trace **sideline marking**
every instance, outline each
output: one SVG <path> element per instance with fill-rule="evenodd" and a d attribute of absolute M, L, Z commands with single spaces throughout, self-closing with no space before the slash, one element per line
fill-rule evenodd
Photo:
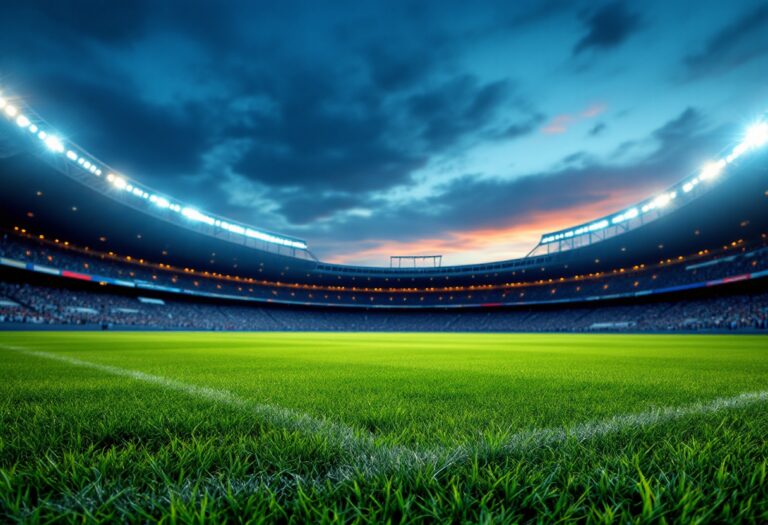
<path fill-rule="evenodd" d="M 222 403 L 243 410 L 250 411 L 267 424 L 302 433 L 319 435 L 350 456 L 347 462 L 356 468 L 341 468 L 338 472 L 345 471 L 345 478 L 356 472 L 369 476 L 375 475 L 384 469 L 401 468 L 411 469 L 414 463 L 436 458 L 430 452 L 424 453 L 415 451 L 406 447 L 385 445 L 377 443 L 374 435 L 363 430 L 289 409 L 250 401 L 226 390 L 195 385 L 160 376 L 104 364 L 97 363 L 51 352 L 35 350 L 23 347 L 0 344 L 2 348 L 22 354 L 61 362 L 155 385 L 211 401 Z"/>
<path fill-rule="evenodd" d="M 373 434 L 325 419 L 320 419 L 289 409 L 251 402 L 229 391 L 194 385 L 138 371 L 86 361 L 59 354 L 0 344 L 0 347 L 23 354 L 62 362 L 152 384 L 253 412 L 269 424 L 301 432 L 321 435 L 348 455 L 347 461 L 318 479 L 306 480 L 297 476 L 294 482 L 313 484 L 322 488 L 330 481 L 339 484 L 361 475 L 367 477 L 398 472 L 411 472 L 429 465 L 435 478 L 453 466 L 473 459 L 505 456 L 563 443 L 570 440 L 581 442 L 614 434 L 627 430 L 643 428 L 691 416 L 705 415 L 747 406 L 768 401 L 768 391 L 747 392 L 735 396 L 679 406 L 658 407 L 642 412 L 614 416 L 609 418 L 577 424 L 571 427 L 550 427 L 528 430 L 513 434 L 500 444 L 494 445 L 483 440 L 449 449 L 442 447 L 424 450 L 416 450 L 402 446 L 392 446 L 377 443 Z M 251 486 L 250 480 L 243 480 L 243 486 Z"/>

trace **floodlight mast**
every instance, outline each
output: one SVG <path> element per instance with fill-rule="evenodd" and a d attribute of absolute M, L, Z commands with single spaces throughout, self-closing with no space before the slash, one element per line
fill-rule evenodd
<path fill-rule="evenodd" d="M 390 269 L 398 269 L 403 268 L 403 269 L 423 267 L 432 267 L 436 268 L 442 266 L 442 255 L 412 255 L 408 256 L 390 256 Z M 419 261 L 424 264 L 418 265 Z M 427 263 L 431 261 L 431 265 Z"/>

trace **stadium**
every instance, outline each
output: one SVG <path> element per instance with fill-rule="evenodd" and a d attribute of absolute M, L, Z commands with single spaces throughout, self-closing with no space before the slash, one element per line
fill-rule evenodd
<path fill-rule="evenodd" d="M 766 382 L 768 367 L 768 113 L 753 115 L 743 129 L 693 173 L 678 173 L 672 185 L 604 215 L 544 232 L 524 257 L 444 266 L 440 255 L 393 255 L 388 266 L 342 264 L 314 254 L 311 241 L 228 217 L 226 211 L 195 205 L 144 183 L 141 174 L 125 173 L 66 136 L 70 123 L 48 121 L 11 86 L 0 86 L 0 353 L 4 375 L 0 438 L 0 516 L 7 522 L 534 522 L 761 522 L 768 519 Z"/>
<path fill-rule="evenodd" d="M 610 215 L 541 236 L 541 240 L 525 258 L 461 266 L 421 266 L 359 267 L 325 263 L 316 259 L 306 241 L 265 231 L 193 208 L 112 171 L 110 167 L 71 144 L 62 143 L 54 128 L 19 103 L 2 100 L 0 104 L 14 136 L 9 136 L 2 172 L 15 175 L 4 180 L 2 264 L 9 278 L 4 285 L 4 322 L 92 327 L 272 330 L 439 330 L 570 331 L 613 330 L 645 331 L 766 330 L 764 278 L 768 273 L 765 145 L 768 141 L 768 122 L 759 119 L 722 157 L 663 192 Z M 434 312 L 414 315 L 378 313 L 386 310 Z M 163 316 L 166 306 L 174 315 Z"/>

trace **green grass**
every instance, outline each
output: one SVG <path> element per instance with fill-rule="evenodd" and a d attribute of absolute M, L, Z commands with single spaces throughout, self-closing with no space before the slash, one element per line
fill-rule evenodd
<path fill-rule="evenodd" d="M 768 518 L 768 403 L 757 403 L 589 436 L 576 435 L 544 444 L 536 441 L 535 429 L 571 429 L 615 416 L 768 390 L 768 339 L 758 336 L 352 334 L 0 333 L 0 521 L 21 522 L 81 521 L 246 522 L 502 522 L 574 520 L 604 523 L 649 522 L 765 522 Z M 8 345 L 174 380 L 170 385 L 107 373 L 100 369 L 10 350 Z M 204 396 L 182 390 L 179 383 L 216 390 Z"/>

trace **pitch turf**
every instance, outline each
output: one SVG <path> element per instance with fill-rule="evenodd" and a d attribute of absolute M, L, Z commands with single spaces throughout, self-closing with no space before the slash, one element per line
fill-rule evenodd
<path fill-rule="evenodd" d="M 26 522 L 113 520 L 127 521 L 344 522 L 366 521 L 503 522 L 573 520 L 609 523 L 634 521 L 765 522 L 768 518 L 768 339 L 760 336 L 685 336 L 376 334 L 0 333 L 0 520 Z"/>

